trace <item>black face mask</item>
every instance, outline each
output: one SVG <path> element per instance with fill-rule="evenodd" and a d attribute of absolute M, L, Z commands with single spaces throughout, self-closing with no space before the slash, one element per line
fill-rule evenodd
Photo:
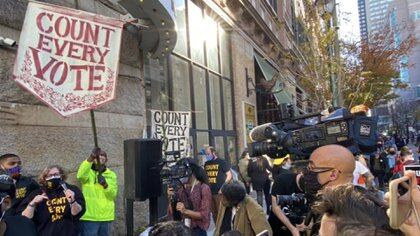
<path fill-rule="evenodd" d="M 45 185 L 45 187 L 49 190 L 54 190 L 58 188 L 58 186 L 59 188 L 62 180 L 61 177 L 57 177 L 55 178 L 51 178 L 53 179 L 46 180 Z"/>
<path fill-rule="evenodd" d="M 394 151 L 392 151 L 388 153 L 391 155 L 395 155 L 397 153 Z"/>
<path fill-rule="evenodd" d="M 303 174 L 303 176 L 299 182 L 302 183 L 304 191 L 307 194 L 316 195 L 318 191 L 322 189 L 325 185 L 329 183 L 331 181 L 327 181 L 327 182 L 323 184 L 319 183 L 318 178 L 318 174 L 321 173 L 326 172 L 331 170 L 326 170 L 321 172 L 317 172 L 311 171 L 308 169 L 306 169 Z"/>
<path fill-rule="evenodd" d="M 100 173 L 103 173 L 106 169 L 106 165 L 104 164 L 99 164 L 93 163 L 91 169 Z"/>

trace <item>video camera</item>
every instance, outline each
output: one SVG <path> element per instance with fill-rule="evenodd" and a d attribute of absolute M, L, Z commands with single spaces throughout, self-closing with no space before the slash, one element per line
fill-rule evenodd
<path fill-rule="evenodd" d="M 358 114 L 359 115 L 352 114 L 347 108 L 337 108 L 328 115 L 324 116 L 320 113 L 316 113 L 295 117 L 290 113 L 290 105 L 285 109 L 280 109 L 282 120 L 276 123 L 267 123 L 256 127 L 250 132 L 250 137 L 253 142 L 249 146 L 249 154 L 251 157 L 258 156 L 265 154 L 273 158 L 291 153 L 300 158 L 308 158 L 312 151 L 321 146 L 332 144 L 337 144 L 364 152 L 372 152 L 376 150 L 377 131 L 377 118 Z"/>
<path fill-rule="evenodd" d="M 279 195 L 278 198 L 278 203 L 282 208 L 282 210 L 291 222 L 293 224 L 300 224 L 304 221 L 305 217 L 310 211 L 310 207 L 308 203 L 308 199 L 305 196 L 305 194 L 293 194 L 291 195 Z"/>
<path fill-rule="evenodd" d="M 190 162 L 189 158 L 181 158 L 180 151 L 169 151 L 165 153 L 165 160 L 160 163 L 161 167 L 160 175 L 162 179 L 162 183 L 173 189 L 174 195 L 171 200 L 172 209 L 176 209 L 176 205 L 179 200 L 178 193 L 178 188 L 182 183 L 181 178 L 189 177 L 192 173 L 190 166 Z M 173 213 L 173 220 L 181 220 L 181 215 L 178 211 L 174 210 Z"/>
<path fill-rule="evenodd" d="M 15 196 L 15 185 L 13 180 L 7 175 L 0 175 L 0 200 L 7 196 L 14 198 Z"/>
<path fill-rule="evenodd" d="M 168 151 L 170 152 L 165 152 L 165 160 L 160 163 L 162 167 L 161 172 L 160 170 L 160 175 L 164 184 L 169 184 L 170 187 L 174 187 L 180 183 L 180 179 L 185 177 L 189 177 L 192 173 L 192 172 L 189 165 L 190 161 L 186 158 L 180 158 L 180 151 Z"/>

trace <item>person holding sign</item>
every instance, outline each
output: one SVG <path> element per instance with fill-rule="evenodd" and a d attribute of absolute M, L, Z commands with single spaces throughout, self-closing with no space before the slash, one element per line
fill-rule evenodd
<path fill-rule="evenodd" d="M 82 162 L 77 173 L 77 179 L 81 182 L 83 194 L 86 199 L 87 205 L 86 212 L 81 219 L 82 223 L 81 226 L 82 236 L 103 236 L 110 235 L 110 226 L 115 217 L 115 200 L 118 192 L 117 177 L 113 171 L 106 167 L 107 159 L 107 153 L 99 148 L 94 148 L 88 159 Z"/>
<path fill-rule="evenodd" d="M 74 236 L 78 235 L 77 228 L 76 226 L 80 218 L 85 212 L 85 201 L 82 193 L 78 187 L 65 183 L 66 175 L 61 167 L 57 165 L 52 165 L 43 170 L 39 177 L 39 182 L 43 187 L 30 195 L 30 201 L 27 207 L 21 214 L 34 221 L 39 235 L 48 236 L 53 236 L 57 235 L 64 236 Z"/>
<path fill-rule="evenodd" d="M 230 181 L 232 178 L 232 174 L 230 171 L 230 167 L 228 163 L 224 160 L 219 158 L 217 152 L 215 148 L 211 146 L 207 146 L 205 150 L 207 160 L 204 167 L 207 173 L 209 179 L 209 183 L 212 194 L 212 205 L 211 210 L 213 217 L 214 222 L 217 222 L 218 209 L 221 200 L 220 195 L 221 194 L 220 190 L 223 184 Z"/>

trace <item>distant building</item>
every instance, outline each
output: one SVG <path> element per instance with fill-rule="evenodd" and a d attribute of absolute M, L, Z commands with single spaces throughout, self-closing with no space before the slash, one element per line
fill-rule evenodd
<path fill-rule="evenodd" d="M 389 5 L 389 21 L 391 28 L 396 29 L 400 25 L 409 24 L 414 28 L 401 31 L 397 31 L 394 35 L 396 47 L 398 47 L 401 40 L 405 38 L 409 33 L 413 33 L 417 40 L 420 40 L 420 0 L 411 1 L 403 0 L 396 0 Z M 411 65 L 407 68 L 400 68 L 400 80 L 408 84 L 409 88 L 403 91 L 398 91 L 399 94 L 404 102 L 410 102 L 420 100 L 420 46 L 418 45 L 412 50 L 411 54 L 401 60 L 401 64 L 406 64 Z"/>
<path fill-rule="evenodd" d="M 368 29 L 367 24 L 366 5 L 366 1 L 364 0 L 358 0 L 358 4 L 359 22 L 360 34 L 362 41 L 365 41 L 365 43 L 368 39 Z"/>
<path fill-rule="evenodd" d="M 388 24 L 388 14 L 389 14 L 388 10 L 389 4 L 394 1 L 392 0 L 365 0 L 366 21 L 367 25 L 367 31 L 368 35 L 380 31 L 385 26 Z"/>

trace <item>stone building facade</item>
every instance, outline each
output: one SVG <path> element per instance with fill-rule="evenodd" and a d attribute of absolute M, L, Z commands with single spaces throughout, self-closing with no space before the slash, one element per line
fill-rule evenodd
<path fill-rule="evenodd" d="M 122 37 L 116 97 L 113 101 L 95 110 L 99 146 L 108 152 L 109 167 L 117 173 L 119 186 L 116 217 L 111 235 L 125 235 L 123 140 L 144 137 L 149 124 L 149 109 L 192 110 L 191 145 L 191 155 L 196 155 L 204 144 L 214 145 L 220 152 L 220 156 L 235 165 L 241 153 L 247 145 L 247 132 L 259 122 L 257 99 L 260 92 L 258 78 L 274 84 L 265 92 L 284 87 L 283 94 L 272 94 L 272 101 L 278 104 L 283 102 L 296 103 L 299 91 L 305 93 L 284 65 L 288 63 L 283 57 L 285 52 L 299 54 L 293 39 L 292 25 L 281 26 L 281 22 L 293 23 L 294 1 L 269 1 L 246 0 L 161 0 L 172 6 L 177 26 L 178 41 L 173 53 L 160 59 L 153 59 L 140 48 L 139 37 L 125 30 Z M 0 153 L 16 153 L 22 157 L 24 171 L 27 175 L 36 176 L 49 164 L 61 164 L 69 173 L 69 183 L 77 183 L 75 176 L 78 166 L 89 154 L 94 146 L 89 112 L 83 112 L 67 118 L 61 118 L 32 95 L 20 88 L 12 79 L 12 74 L 17 48 L 0 47 Z M 2 0 L 0 11 L 0 36 L 18 41 L 28 0 Z M 121 14 L 110 6 L 118 4 L 119 0 L 47 0 L 42 1 L 112 17 L 119 18 Z M 148 224 L 148 201 L 135 203 L 135 229 Z M 301 110 L 306 111 L 305 105 L 301 105 Z M 264 61 L 257 62 L 257 56 Z"/>

